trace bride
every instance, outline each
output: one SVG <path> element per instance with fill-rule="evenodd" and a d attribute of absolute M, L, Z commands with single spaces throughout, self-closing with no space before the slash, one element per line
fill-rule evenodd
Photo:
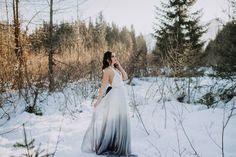
<path fill-rule="evenodd" d="M 81 148 L 83 152 L 96 152 L 97 155 L 108 155 L 127 156 L 131 156 L 131 147 L 130 122 L 127 105 L 126 91 L 123 80 L 128 80 L 127 74 L 120 64 L 116 57 L 114 53 L 108 51 L 104 53 L 103 62 L 103 73 L 102 84 L 99 90 L 99 93 L 95 103 L 94 104 L 94 110 L 91 122 L 86 132 L 82 143 Z M 105 89 L 106 89 L 109 83 L 111 86 L 111 90 L 103 97 Z"/>

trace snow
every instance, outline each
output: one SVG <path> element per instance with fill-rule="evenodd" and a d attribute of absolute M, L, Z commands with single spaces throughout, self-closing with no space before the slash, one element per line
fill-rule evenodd
<path fill-rule="evenodd" d="M 170 88 L 174 83 L 174 78 L 156 77 L 146 77 L 144 78 L 134 78 L 134 86 L 126 85 L 128 93 L 131 120 L 132 148 L 132 152 L 140 157 L 174 157 L 181 156 L 190 157 L 194 156 L 194 152 L 184 132 L 184 129 L 190 141 L 194 148 L 201 157 L 221 157 L 221 151 L 213 141 L 213 140 L 219 145 L 221 145 L 222 124 L 224 111 L 227 117 L 230 111 L 230 106 L 234 102 L 236 102 L 236 98 L 223 105 L 228 107 L 216 106 L 210 109 L 201 104 L 192 102 L 191 104 L 181 103 L 176 100 L 176 88 L 170 92 Z M 41 93 L 43 99 L 46 95 L 48 97 L 39 103 L 43 112 L 43 116 L 38 116 L 23 111 L 24 105 L 24 101 L 15 96 L 13 97 L 17 103 L 16 111 L 11 113 L 11 119 L 6 123 L 0 127 L 0 157 L 18 156 L 26 151 L 25 149 L 15 148 L 12 146 L 17 142 L 24 142 L 23 129 L 22 125 L 24 122 L 28 140 L 35 139 L 35 143 L 36 149 L 41 142 L 40 150 L 45 149 L 45 152 L 53 153 L 56 150 L 55 157 L 95 157 L 95 154 L 82 153 L 80 148 L 84 134 L 90 122 L 93 109 L 91 105 L 93 94 L 92 90 L 93 84 L 86 83 L 87 88 L 82 90 L 81 83 L 77 82 L 69 85 L 62 90 L 49 95 L 45 92 Z M 236 145 L 236 115 L 230 119 L 226 128 L 224 137 L 225 157 L 235 157 L 236 153 L 235 147 Z M 196 99 L 208 91 L 207 87 L 218 81 L 217 88 L 221 87 L 224 84 L 228 84 L 226 80 L 221 81 L 207 77 L 203 77 L 198 79 L 199 86 L 203 88 L 201 92 L 197 91 L 195 98 Z M 144 126 L 138 116 L 138 112 L 140 113 Z M 6 119 L 2 118 L 0 124 L 4 123 Z M 163 96 L 160 95 L 163 90 Z M 164 90 L 160 89 L 164 86 Z"/>

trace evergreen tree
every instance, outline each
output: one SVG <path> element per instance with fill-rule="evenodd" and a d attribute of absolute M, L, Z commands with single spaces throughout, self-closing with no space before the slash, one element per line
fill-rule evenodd
<path fill-rule="evenodd" d="M 206 61 L 207 64 L 214 67 L 220 72 L 227 72 L 231 73 L 232 72 L 236 72 L 236 23 L 234 23 L 233 21 L 228 23 L 223 28 L 217 35 L 215 39 L 216 40 L 210 41 L 208 45 L 205 52 L 206 56 L 207 56 Z M 214 55 L 214 61 L 212 58 Z"/>
<path fill-rule="evenodd" d="M 108 25 L 106 28 L 106 39 L 108 46 L 108 47 L 112 47 L 113 41 L 112 42 L 113 37 L 112 28 Z"/>
<path fill-rule="evenodd" d="M 147 63 L 146 59 L 147 53 L 147 49 L 146 42 L 142 34 L 136 37 L 135 31 L 133 26 L 132 24 L 130 34 L 132 42 L 132 51 L 133 51 L 130 57 L 128 68 L 129 73 L 130 77 L 128 84 L 130 84 L 132 81 L 133 77 L 142 76 L 147 75 Z"/>
<path fill-rule="evenodd" d="M 68 23 L 62 23 L 60 24 L 55 24 L 54 27 L 52 34 L 51 40 L 53 49 L 58 49 L 59 52 L 61 52 L 61 49 L 68 49 L 72 47 L 73 46 L 73 42 L 75 38 L 75 30 L 74 30 L 72 25 Z M 51 44 L 48 36 L 49 32 L 49 24 L 45 22 L 44 22 L 42 27 L 37 28 L 33 33 L 29 36 L 32 48 L 32 50 L 36 52 L 40 52 L 41 50 L 49 48 Z"/>
<path fill-rule="evenodd" d="M 126 50 L 130 50 L 132 47 L 132 40 L 131 36 L 127 27 L 123 27 L 120 33 L 120 40 L 122 44 L 123 42 L 126 46 Z"/>
<path fill-rule="evenodd" d="M 193 19 L 188 20 L 186 24 L 187 31 L 186 36 L 190 39 L 187 39 L 188 43 L 190 44 L 192 49 L 197 51 L 198 53 L 202 52 L 202 48 L 204 45 L 204 41 L 201 41 L 200 39 L 202 36 L 204 32 L 205 34 L 206 30 L 205 28 L 204 30 L 204 26 L 200 26 L 199 24 L 200 22 L 201 14 L 200 16 L 201 11 L 198 11 L 192 14 L 195 16 L 191 17 Z"/>
<path fill-rule="evenodd" d="M 113 36 L 112 34 L 113 40 L 112 39 L 113 43 L 114 44 L 115 44 L 120 41 L 119 34 L 120 32 L 118 26 L 114 23 L 112 23 L 112 32 Z"/>
<path fill-rule="evenodd" d="M 132 50 L 134 54 L 137 53 L 137 46 L 136 37 L 135 30 L 132 24 L 131 26 L 131 33 L 130 31 L 131 36 L 132 44 L 133 42 Z"/>
<path fill-rule="evenodd" d="M 106 29 L 106 40 L 108 44 L 108 47 L 111 48 L 115 45 L 120 41 L 119 34 L 120 32 L 118 26 L 116 24 L 112 23 L 111 26 L 107 26 Z"/>
<path fill-rule="evenodd" d="M 209 42 L 209 43 L 206 48 L 205 53 L 205 62 L 206 66 L 211 66 L 215 68 L 219 73 L 220 75 L 222 74 L 231 75 L 232 72 L 236 72 L 236 0 L 229 0 L 229 5 L 231 5 L 232 12 L 230 13 L 229 14 L 230 18 L 230 22 L 229 22 L 225 25 L 221 31 L 219 31 L 215 39 Z"/>
<path fill-rule="evenodd" d="M 190 59 L 194 60 L 196 56 L 197 56 L 201 53 L 204 42 L 203 44 L 200 39 L 205 30 L 204 26 L 200 26 L 199 22 L 201 15 L 200 16 L 201 11 L 197 11 L 193 13 L 190 13 L 190 7 L 193 6 L 196 0 L 169 0 L 167 3 L 161 2 L 161 8 L 156 7 L 156 12 L 157 16 L 156 18 L 159 22 L 159 24 L 156 24 L 155 33 L 155 38 L 157 39 L 156 46 L 154 53 L 160 57 L 163 63 L 162 65 L 166 66 L 166 63 L 171 63 L 170 68 L 177 68 L 177 71 L 183 71 L 184 67 L 189 66 L 193 63 Z"/>
<path fill-rule="evenodd" d="M 100 48 L 98 47 L 102 48 L 100 47 L 105 46 L 106 42 L 106 23 L 103 16 L 102 12 L 100 12 L 99 16 L 96 20 L 94 32 L 94 37 L 95 49 Z"/>
<path fill-rule="evenodd" d="M 94 30 L 94 26 L 90 18 L 88 28 L 88 34 L 86 38 L 85 39 L 86 47 L 87 49 L 91 49 L 93 47 L 93 43 L 94 33 L 93 34 Z"/>
<path fill-rule="evenodd" d="M 146 76 L 147 74 L 147 59 L 146 61 L 147 54 L 147 50 L 148 52 L 146 42 L 142 34 L 141 34 L 136 38 L 137 48 L 137 53 L 136 57 L 137 57 L 136 59 L 138 63 L 137 65 L 137 69 L 136 74 L 138 76 Z"/>

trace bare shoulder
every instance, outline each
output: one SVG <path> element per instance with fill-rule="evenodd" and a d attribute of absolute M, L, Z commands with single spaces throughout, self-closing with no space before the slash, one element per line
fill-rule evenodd
<path fill-rule="evenodd" d="M 112 73 L 112 69 L 111 69 L 107 67 L 107 69 L 106 67 L 103 71 L 104 75 L 110 75 Z"/>

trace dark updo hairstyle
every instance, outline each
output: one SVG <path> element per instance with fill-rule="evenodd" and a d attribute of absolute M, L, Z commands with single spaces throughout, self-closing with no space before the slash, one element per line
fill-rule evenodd
<path fill-rule="evenodd" d="M 103 59 L 103 64 L 102 69 L 104 69 L 108 67 L 109 67 L 110 63 L 109 65 L 109 61 L 111 61 L 112 56 L 112 52 L 108 51 L 107 50 L 104 54 Z"/>

